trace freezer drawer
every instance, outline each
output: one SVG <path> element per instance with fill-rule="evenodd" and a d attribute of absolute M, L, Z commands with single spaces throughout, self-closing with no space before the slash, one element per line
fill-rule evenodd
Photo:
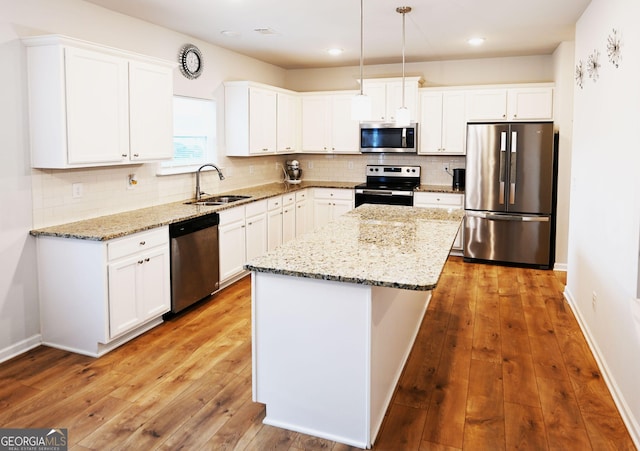
<path fill-rule="evenodd" d="M 547 216 L 521 216 L 517 215 L 483 212 L 473 212 L 467 211 L 464 222 L 464 259 L 491 261 L 514 264 L 533 265 L 548 269 L 551 264 L 550 258 L 551 250 L 551 218 Z"/>

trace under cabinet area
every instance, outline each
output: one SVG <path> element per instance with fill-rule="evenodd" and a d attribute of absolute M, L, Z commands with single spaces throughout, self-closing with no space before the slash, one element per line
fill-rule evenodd
<path fill-rule="evenodd" d="M 452 193 L 424 192 L 418 192 L 414 194 L 414 207 L 435 208 L 458 209 L 464 209 L 464 194 Z M 463 228 L 461 227 L 456 237 L 451 250 L 451 255 L 462 255 L 463 249 Z"/>
<path fill-rule="evenodd" d="M 170 259 L 168 227 L 164 226 L 108 241 L 98 241 L 47 236 L 40 236 L 37 240 L 40 304 L 43 344 L 94 357 L 100 356 L 162 322 L 162 315 L 170 310 Z"/>
<path fill-rule="evenodd" d="M 35 168 L 67 168 L 118 165 L 170 159 L 174 153 L 172 132 L 173 64 L 168 62 L 60 36 L 44 36 L 24 39 L 27 52 L 31 163 Z"/>

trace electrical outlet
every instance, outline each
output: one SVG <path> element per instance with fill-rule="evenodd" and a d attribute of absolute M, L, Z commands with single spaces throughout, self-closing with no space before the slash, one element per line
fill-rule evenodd
<path fill-rule="evenodd" d="M 597 305 L 597 294 L 594 290 L 592 293 L 592 308 L 595 312 Z"/>
<path fill-rule="evenodd" d="M 355 167 L 354 166 L 353 161 L 349 161 L 348 164 L 348 169 L 351 170 Z"/>
<path fill-rule="evenodd" d="M 313 161 L 309 161 L 308 163 L 308 167 L 309 169 L 313 169 L 314 165 L 313 167 Z"/>
<path fill-rule="evenodd" d="M 252 174 L 254 173 L 254 167 L 255 166 L 251 165 L 249 167 L 249 173 Z"/>
<path fill-rule="evenodd" d="M 81 198 L 83 195 L 83 184 L 81 183 L 73 183 L 72 186 L 72 198 Z"/>

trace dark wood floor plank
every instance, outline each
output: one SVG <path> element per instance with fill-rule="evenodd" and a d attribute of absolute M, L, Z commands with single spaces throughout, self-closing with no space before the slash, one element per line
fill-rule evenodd
<path fill-rule="evenodd" d="M 505 438 L 507 450 L 523 450 L 540 451 L 548 449 L 547 436 L 542 412 L 540 407 L 535 407 L 507 402 L 505 404 Z"/>

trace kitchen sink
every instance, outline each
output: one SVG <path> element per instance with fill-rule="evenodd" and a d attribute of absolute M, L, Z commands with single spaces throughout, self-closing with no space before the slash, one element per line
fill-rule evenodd
<path fill-rule="evenodd" d="M 236 195 L 228 195 L 224 196 L 215 196 L 204 199 L 193 201 L 185 202 L 188 204 L 195 205 L 214 206 L 219 205 L 223 205 L 234 202 L 250 198 L 252 196 Z"/>

